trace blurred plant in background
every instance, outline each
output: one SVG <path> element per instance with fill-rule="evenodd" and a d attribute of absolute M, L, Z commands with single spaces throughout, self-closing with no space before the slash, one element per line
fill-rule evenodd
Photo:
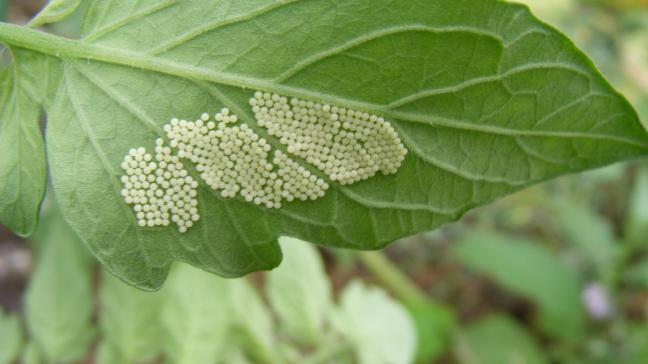
<path fill-rule="evenodd" d="M 276 271 L 228 281 L 178 263 L 162 291 L 154 293 L 137 291 L 100 269 L 60 216 L 52 200 L 45 207 L 40 229 L 28 245 L 5 233 L 0 236 L 0 326 L 0 364 L 19 358 L 20 362 L 177 363 L 461 363 L 472 364 L 555 363 L 648 363 L 648 162 L 636 162 L 563 178 L 532 188 L 468 214 L 458 223 L 398 242 L 382 252 L 356 252 L 316 248 L 293 239 L 281 240 L 286 260 Z M 636 106 L 648 127 L 648 0 L 525 0 L 541 18 L 563 31 L 590 55 L 607 78 Z M 14 21 L 27 20 L 40 1 L 14 1 L 8 10 Z M 48 30 L 72 36 L 78 26 L 73 19 Z M 34 263 L 28 281 L 30 251 Z"/>
<path fill-rule="evenodd" d="M 163 289 L 158 292 L 145 292 L 132 288 L 98 267 L 52 202 L 44 207 L 42 222 L 31 244 L 36 256 L 35 270 L 26 289 L 23 314 L 26 336 L 22 332 L 19 315 L 0 312 L 0 363 L 11 363 L 17 359 L 23 363 L 77 363 L 91 356 L 99 364 L 154 362 L 187 363 L 406 363 L 412 360 L 416 346 L 415 327 L 405 308 L 379 288 L 354 279 L 340 289 L 338 303 L 334 300 L 331 284 L 325 273 L 321 257 L 314 246 L 295 239 L 283 238 L 280 242 L 285 256 L 284 264 L 272 272 L 242 279 L 225 279 L 178 262 Z"/>

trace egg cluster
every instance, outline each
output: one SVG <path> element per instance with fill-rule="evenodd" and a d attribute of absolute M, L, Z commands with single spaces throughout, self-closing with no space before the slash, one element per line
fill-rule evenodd
<path fill-rule="evenodd" d="M 388 174 L 396 173 L 407 153 L 398 135 L 389 122 L 378 116 L 348 109 L 294 98 L 289 100 L 285 97 L 275 94 L 256 92 L 250 102 L 259 125 L 266 128 L 270 135 L 278 137 L 281 143 L 287 146 L 288 152 L 302 158 L 322 171 L 332 180 L 344 184 L 350 184 L 372 177 L 379 171 Z"/>
<path fill-rule="evenodd" d="M 163 139 L 156 139 L 155 158 L 142 147 L 130 149 L 121 166 L 125 173 L 121 178 L 124 187 L 121 192 L 126 203 L 133 206 L 139 226 L 168 226 L 173 221 L 182 233 L 186 231 L 200 218 L 197 207 L 198 203 L 196 197 L 198 184 L 188 173 L 181 162 L 178 156 L 172 154 L 171 148 L 165 147 Z"/>
<path fill-rule="evenodd" d="M 287 155 L 278 150 L 274 151 L 273 163 L 279 168 L 276 172 L 279 177 L 275 183 L 282 184 L 282 196 L 289 202 L 296 198 L 305 201 L 309 199 L 314 200 L 324 196 L 326 191 L 329 187 L 325 181 L 312 174 L 302 166 L 293 160 Z"/>
<path fill-rule="evenodd" d="M 269 208 L 281 208 L 283 202 L 315 200 L 324 196 L 330 185 L 288 156 L 292 154 L 302 158 L 322 171 L 332 180 L 346 185 L 372 177 L 379 171 L 388 174 L 396 173 L 407 153 L 396 132 L 388 122 L 378 116 L 339 107 L 294 98 L 289 100 L 277 94 L 256 92 L 250 102 L 259 126 L 264 127 L 285 146 L 288 153 L 275 149 L 246 124 L 240 123 L 238 117 L 225 108 L 212 117 L 205 112 L 197 121 L 173 119 L 164 127 L 169 147 L 161 137 L 156 140 L 155 152 L 152 156 L 143 147 L 130 149 L 121 166 L 125 173 L 121 178 L 123 185 L 122 195 L 126 203 L 133 206 L 139 226 L 169 226 L 172 221 L 184 233 L 199 220 L 197 194 L 198 182 L 188 175 L 182 161 L 191 161 L 207 186 L 220 192 L 220 196 L 231 198 L 239 195 L 247 201 Z"/>
<path fill-rule="evenodd" d="M 328 184 L 279 151 L 275 151 L 271 161 L 270 158 L 272 147 L 246 124 L 238 122 L 238 117 L 230 113 L 229 109 L 222 109 L 213 119 L 205 112 L 198 121 L 190 121 L 174 119 L 164 127 L 171 146 L 177 149 L 177 157 L 189 159 L 196 164 L 196 169 L 205 183 L 213 189 L 219 190 L 222 197 L 234 197 L 240 194 L 246 201 L 270 208 L 280 208 L 283 201 L 316 199 L 323 196 L 328 188 Z"/>

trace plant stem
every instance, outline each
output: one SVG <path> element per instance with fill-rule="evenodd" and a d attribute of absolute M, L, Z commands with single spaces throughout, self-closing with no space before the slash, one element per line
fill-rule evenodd
<path fill-rule="evenodd" d="M 398 298 L 407 305 L 411 305 L 427 301 L 427 295 L 418 287 L 404 274 L 381 252 L 376 251 L 374 252 L 361 252 L 357 253 L 360 260 L 370 272 L 387 288 Z"/>

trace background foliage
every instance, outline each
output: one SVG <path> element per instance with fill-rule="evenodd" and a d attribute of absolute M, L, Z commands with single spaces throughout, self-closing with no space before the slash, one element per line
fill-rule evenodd
<path fill-rule="evenodd" d="M 635 162 L 564 178 L 535 187 L 468 214 L 459 223 L 398 242 L 382 253 L 361 253 L 339 250 L 317 250 L 306 244 L 289 240 L 281 242 L 288 255 L 279 270 L 238 280 L 224 280 L 184 265 L 176 265 L 166 286 L 158 293 L 139 292 L 100 270 L 62 220 L 53 201 L 48 200 L 39 231 L 29 243 L 3 232 L 0 242 L 0 356 L 0 364 L 17 359 L 27 363 L 52 362 L 77 363 L 93 359 L 100 363 L 155 362 L 240 362 L 381 363 L 418 361 L 424 363 L 648 363 L 648 163 Z M 607 76 L 637 107 L 645 124 L 648 119 L 648 4 L 641 0 L 527 0 L 542 18 L 564 31 L 584 49 Z M 14 2 L 10 14 L 19 21 L 28 2 Z M 52 31 L 65 33 L 74 27 L 60 24 Z"/>
<path fill-rule="evenodd" d="M 39 204 L 45 185 L 45 152 L 52 186 L 65 219 L 106 269 L 130 284 L 146 290 L 159 290 L 175 260 L 230 278 L 276 267 L 282 261 L 277 239 L 284 234 L 329 247 L 356 249 L 380 249 L 397 239 L 454 222 L 467 211 L 550 178 L 648 155 L 648 136 L 631 105 L 601 75 L 571 40 L 535 18 L 527 7 L 498 0 L 358 0 L 338 4 L 325 0 L 260 0 L 243 2 L 152 0 L 146 2 L 57 0 L 49 3 L 32 24 L 37 25 L 79 11 L 83 25 L 79 39 L 70 39 L 19 25 L 0 23 L 0 41 L 8 46 L 13 61 L 5 68 L 0 169 L 0 220 L 19 235 L 28 236 L 35 227 Z M 199 113 L 227 107 L 276 150 L 288 153 L 282 142 L 254 120 L 248 98 L 258 89 L 293 97 L 307 98 L 388 118 L 409 151 L 397 174 L 376 176 L 354 185 L 331 184 L 325 195 L 316 201 L 294 201 L 277 210 L 261 207 L 239 198 L 228 198 L 204 183 L 196 185 L 199 222 L 183 234 L 174 227 L 141 228 L 122 196 L 121 166 L 125 151 L 139 145 L 150 148 L 170 117 L 195 118 Z M 36 111 L 41 106 L 47 118 L 44 150 Z M 307 173 L 323 176 L 307 158 L 296 158 Z M 187 161 L 187 173 L 202 182 L 199 172 Z"/>

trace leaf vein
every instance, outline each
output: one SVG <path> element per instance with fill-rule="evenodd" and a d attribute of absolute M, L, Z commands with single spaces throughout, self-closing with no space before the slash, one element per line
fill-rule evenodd
<path fill-rule="evenodd" d="M 491 126 L 437 116 L 403 112 L 392 111 L 387 113 L 392 118 L 403 122 L 418 123 L 435 126 L 434 125 L 464 130 L 507 136 L 518 136 L 579 139 L 604 140 L 610 140 L 643 148 L 648 148 L 648 143 L 644 143 L 627 138 L 611 135 L 577 132 L 563 131 L 529 130 L 514 129 L 497 126 Z"/>
<path fill-rule="evenodd" d="M 529 64 L 511 69 L 503 73 L 498 75 L 478 77 L 465 80 L 460 83 L 451 86 L 427 90 L 421 91 L 407 96 L 393 102 L 385 107 L 392 109 L 401 107 L 427 97 L 457 92 L 470 87 L 490 82 L 501 81 L 515 75 L 525 72 L 545 69 L 549 70 L 554 69 L 560 69 L 573 72 L 589 79 L 589 75 L 575 68 L 563 63 L 538 63 L 534 64 Z"/>
<path fill-rule="evenodd" d="M 506 184 L 512 186 L 519 186 L 530 182 L 526 180 L 515 181 L 499 178 L 489 177 L 482 175 L 478 175 L 461 170 L 461 169 L 436 159 L 427 153 L 423 152 L 418 146 L 418 144 L 411 139 L 407 133 L 403 132 L 401 128 L 396 124 L 392 124 L 398 131 L 401 139 L 416 156 L 425 162 L 445 171 L 467 180 L 474 181 L 479 181 L 497 184 Z"/>
<path fill-rule="evenodd" d="M 69 67 L 73 67 L 73 65 L 67 66 L 64 65 L 64 71 L 65 75 L 62 87 L 64 87 L 73 108 L 78 116 L 77 120 L 87 136 L 87 139 L 94 150 L 97 157 L 101 163 L 105 172 L 107 172 L 110 183 L 115 193 L 115 196 L 121 196 L 121 186 L 118 185 L 116 178 L 117 174 L 106 157 L 102 147 L 97 143 L 93 132 L 82 110 L 76 103 L 74 94 L 70 89 L 68 80 L 69 78 Z M 147 273 L 150 279 L 153 277 L 150 258 L 147 252 L 142 245 L 142 237 L 135 228 L 135 236 L 139 244 L 136 244 L 136 248 L 140 250 L 145 261 Z M 132 214 L 127 206 L 123 203 L 119 203 L 126 217 L 132 223 L 134 220 Z"/>
<path fill-rule="evenodd" d="M 502 44 L 501 38 L 497 34 L 473 28 L 462 26 L 440 27 L 435 27 L 427 25 L 414 24 L 412 25 L 402 25 L 385 28 L 365 34 L 349 40 L 343 43 L 314 54 L 299 62 L 278 76 L 274 78 L 273 82 L 281 83 L 285 82 L 299 72 L 316 63 L 329 57 L 336 55 L 341 54 L 345 51 L 373 40 L 387 36 L 402 33 L 419 31 L 423 32 L 427 32 L 435 34 L 459 32 L 471 33 L 486 36 L 494 39 Z"/>
<path fill-rule="evenodd" d="M 83 76 L 93 85 L 113 100 L 121 107 L 133 115 L 135 119 L 143 123 L 148 128 L 155 132 L 159 136 L 165 135 L 162 128 L 149 116 L 139 107 L 127 99 L 119 95 L 119 93 L 112 89 L 105 81 L 91 75 L 76 64 L 74 64 L 74 69 Z"/>
<path fill-rule="evenodd" d="M 383 209 L 411 210 L 418 211 L 422 211 L 445 215 L 453 216 L 462 210 L 462 207 L 451 209 L 445 209 L 439 208 L 426 204 L 419 204 L 407 202 L 408 203 L 403 202 L 379 201 L 371 199 L 355 192 L 350 188 L 340 187 L 339 191 L 350 199 L 367 207 Z"/>
<path fill-rule="evenodd" d="M 89 43 L 109 34 L 118 29 L 134 21 L 170 7 L 178 3 L 180 0 L 167 0 L 136 13 L 123 18 L 116 21 L 90 33 L 82 38 L 81 41 Z"/>
<path fill-rule="evenodd" d="M 158 55 L 177 47 L 188 41 L 208 32 L 210 32 L 226 26 L 250 20 L 279 8 L 298 2 L 303 0 L 282 0 L 273 2 L 270 6 L 263 7 L 240 16 L 227 19 L 221 19 L 204 25 L 182 34 L 152 49 L 147 52 L 148 55 Z"/>

